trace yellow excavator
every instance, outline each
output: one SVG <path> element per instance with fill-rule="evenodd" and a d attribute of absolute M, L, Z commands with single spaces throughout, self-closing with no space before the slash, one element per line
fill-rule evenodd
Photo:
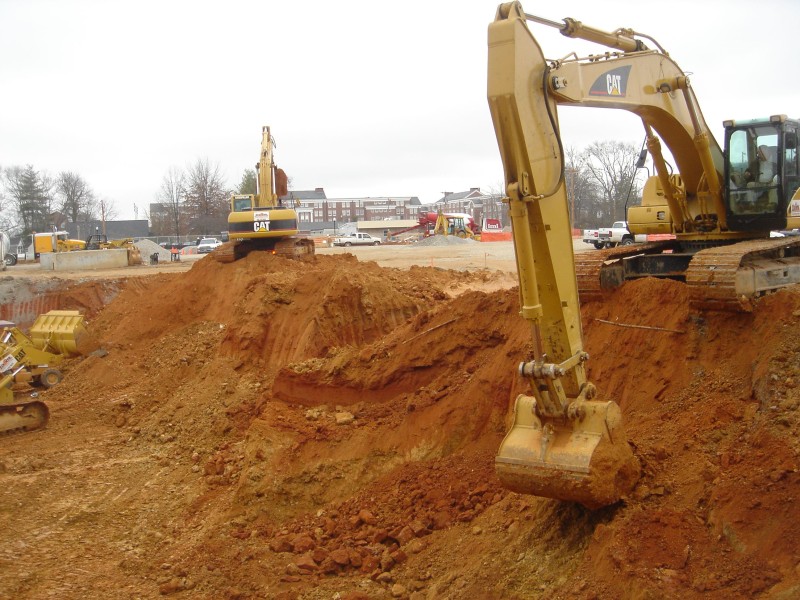
<path fill-rule="evenodd" d="M 654 276 L 685 280 L 698 304 L 723 309 L 744 307 L 761 293 L 800 281 L 800 238 L 771 238 L 770 231 L 797 228 L 800 224 L 800 165 L 796 151 L 799 122 L 779 115 L 763 119 L 725 122 L 725 150 L 720 150 L 702 116 L 688 78 L 654 39 L 625 28 L 608 33 L 568 18 L 559 23 L 525 13 L 519 1 L 500 5 L 488 33 L 488 100 L 503 164 L 520 286 L 521 315 L 530 323 L 534 347 L 532 359 L 521 364 L 518 373 L 529 381 L 531 391 L 516 398 L 513 424 L 496 455 L 496 472 L 505 486 L 515 491 L 581 503 L 592 509 L 610 504 L 630 493 L 638 478 L 638 464 L 629 447 L 617 403 L 596 401 L 596 388 L 587 381 L 578 300 L 637 277 Z M 558 104 L 628 110 L 642 119 L 656 174 L 644 184 L 642 205 L 628 210 L 628 225 L 632 234 L 668 234 L 669 241 L 601 251 L 575 265 L 564 176 L 564 157 L 557 111 Z M 557 28 L 563 35 L 599 43 L 614 51 L 582 58 L 573 53 L 559 60 L 547 60 L 527 25 L 529 21 Z M 661 148 L 663 140 L 679 170 L 671 173 Z"/>
<path fill-rule="evenodd" d="M 501 4 L 489 31 L 488 98 L 505 174 L 505 190 L 511 221 L 520 292 L 521 314 L 530 324 L 533 341 L 532 357 L 519 365 L 519 374 L 530 382 L 530 392 L 517 397 L 514 408 L 514 420 L 495 457 L 496 473 L 505 487 L 518 492 L 576 502 L 593 509 L 616 502 L 630 492 L 640 476 L 639 464 L 628 443 L 619 406 L 613 401 L 597 401 L 595 386 L 586 379 L 586 363 L 589 357 L 582 347 L 582 329 L 567 196 L 563 175 L 563 161 L 552 96 L 541 89 L 548 82 L 546 64 L 539 47 L 527 27 L 520 3 Z"/>
<path fill-rule="evenodd" d="M 800 123 L 783 115 L 724 122 L 724 150 L 719 146 L 704 119 L 688 77 L 653 38 L 625 28 L 608 33 L 567 17 L 560 23 L 524 13 L 519 3 L 501 4 L 495 23 L 490 28 L 491 78 L 510 78 L 528 91 L 517 90 L 521 123 L 503 122 L 503 135 L 520 137 L 519 130 L 524 130 L 525 151 L 550 166 L 535 184 L 536 195 L 546 195 L 563 182 L 563 156 L 556 109 L 560 105 L 627 110 L 641 118 L 655 173 L 644 185 L 641 205 L 629 208 L 627 218 L 631 234 L 659 234 L 672 240 L 638 246 L 625 246 L 581 256 L 576 269 L 580 298 L 589 299 L 628 280 L 652 275 L 684 281 L 691 287 L 692 303 L 700 308 L 750 310 L 754 297 L 800 281 L 800 237 L 771 237 L 771 232 L 800 228 L 800 162 L 796 151 Z M 527 27 L 527 20 L 558 29 L 565 36 L 595 42 L 613 50 L 582 58 L 573 53 L 559 60 L 547 60 Z M 663 153 L 662 144 L 669 151 L 677 169 L 673 173 Z M 491 100 L 498 107 L 509 101 L 507 95 Z M 520 177 L 533 176 L 521 171 Z"/>
<path fill-rule="evenodd" d="M 233 194 L 231 198 L 231 211 L 228 217 L 228 227 L 230 240 L 211 253 L 218 262 L 229 263 L 242 258 L 252 251 L 261 250 L 289 257 L 308 257 L 314 255 L 315 249 L 313 240 L 298 236 L 298 216 L 293 207 L 284 206 L 280 198 L 288 193 L 288 178 L 282 169 L 277 168 L 273 154 L 275 143 L 268 126 L 263 126 L 260 160 L 256 165 L 258 186 L 256 194 Z"/>

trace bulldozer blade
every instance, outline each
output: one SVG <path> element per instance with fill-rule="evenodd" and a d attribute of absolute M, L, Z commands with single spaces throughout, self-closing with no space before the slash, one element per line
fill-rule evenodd
<path fill-rule="evenodd" d="M 615 402 L 580 401 L 581 419 L 541 420 L 534 412 L 535 398 L 521 394 L 516 401 L 514 411 L 514 423 L 502 443 L 495 460 L 495 470 L 503 485 L 512 491 L 579 503 L 590 509 L 596 509 L 616 502 L 631 491 L 638 480 L 640 472 L 639 465 L 627 441 L 622 424 L 621 411 Z"/>

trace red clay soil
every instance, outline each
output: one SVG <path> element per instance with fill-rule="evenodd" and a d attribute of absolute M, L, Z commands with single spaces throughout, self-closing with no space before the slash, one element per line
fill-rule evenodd
<path fill-rule="evenodd" d="M 644 475 L 629 498 L 602 510 L 507 492 L 493 474 L 493 456 L 506 430 L 513 398 L 526 388 L 516 375 L 517 362 L 531 357 L 527 325 L 518 315 L 517 290 L 471 291 L 452 297 L 452 289 L 491 289 L 491 275 L 424 268 L 388 269 L 341 254 L 300 262 L 255 254 L 231 265 L 202 259 L 187 273 L 136 278 L 114 284 L 121 291 L 109 302 L 108 282 L 77 283 L 72 295 L 91 316 L 83 357 L 70 362 L 63 383 L 41 395 L 51 408 L 51 422 L 44 431 L 3 437 L 0 450 L 0 598 L 178 598 L 225 599 L 652 598 L 793 598 L 800 597 L 800 525 L 797 521 L 800 382 L 800 288 L 762 298 L 750 314 L 691 313 L 684 284 L 642 279 L 582 308 L 590 377 L 604 398 L 618 401 Z"/>

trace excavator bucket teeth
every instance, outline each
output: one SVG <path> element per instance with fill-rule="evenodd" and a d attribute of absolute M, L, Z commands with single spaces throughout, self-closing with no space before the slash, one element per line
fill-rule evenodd
<path fill-rule="evenodd" d="M 623 430 L 620 410 L 616 403 L 591 401 L 580 403 L 585 417 L 575 421 L 553 420 L 543 421 L 534 414 L 535 399 L 529 396 L 519 396 L 516 402 L 514 423 L 500 447 L 495 462 L 496 473 L 505 487 L 516 492 L 580 503 L 591 510 L 614 503 L 630 492 L 639 477 L 639 465 L 629 446 Z"/>

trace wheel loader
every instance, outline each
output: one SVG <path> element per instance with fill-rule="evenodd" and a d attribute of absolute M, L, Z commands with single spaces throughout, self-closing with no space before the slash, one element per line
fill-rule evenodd
<path fill-rule="evenodd" d="M 50 388 L 62 381 L 63 375 L 59 367 L 65 359 L 79 354 L 77 347 L 80 336 L 85 332 L 84 317 L 77 311 L 60 311 L 54 310 L 38 317 L 26 335 L 17 327 L 10 324 L 3 328 L 0 340 L 0 415 L 0 434 L 19 430 L 28 431 L 43 427 L 48 420 L 49 412 L 45 404 L 37 400 L 22 401 L 14 397 L 13 385 L 20 383 L 26 383 L 34 387 Z"/>

